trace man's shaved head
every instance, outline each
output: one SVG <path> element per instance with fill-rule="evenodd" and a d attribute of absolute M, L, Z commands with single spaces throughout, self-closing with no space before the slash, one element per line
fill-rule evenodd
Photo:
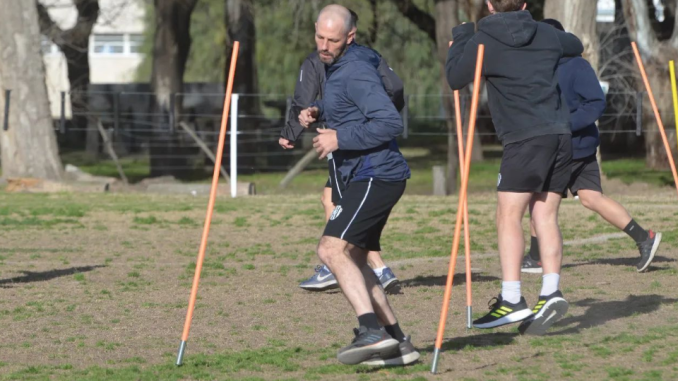
<path fill-rule="evenodd" d="M 325 64 L 330 65 L 343 55 L 348 45 L 353 41 L 355 34 L 355 29 L 353 26 L 353 20 L 350 11 L 341 5 L 331 4 L 322 9 L 318 16 L 316 24 L 316 33 L 315 38 L 320 60 Z"/>
<path fill-rule="evenodd" d="M 350 11 L 345 7 L 334 3 L 323 8 L 320 12 L 317 19 L 317 24 L 323 24 L 324 27 L 332 28 L 341 26 L 342 32 L 347 33 L 352 29 L 352 19 Z"/>

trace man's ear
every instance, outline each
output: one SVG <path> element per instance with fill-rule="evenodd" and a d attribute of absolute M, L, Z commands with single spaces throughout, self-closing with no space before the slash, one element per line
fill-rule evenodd
<path fill-rule="evenodd" d="M 489 0 L 487 0 L 486 3 L 487 6 L 490 13 L 493 14 L 495 13 L 495 9 L 494 8 Z"/>
<path fill-rule="evenodd" d="M 523 5 L 522 9 L 520 10 L 526 10 L 527 6 L 527 2 L 526 1 Z"/>
<path fill-rule="evenodd" d="M 348 35 L 347 44 L 351 44 L 354 41 L 355 37 L 355 30 L 352 30 Z"/>

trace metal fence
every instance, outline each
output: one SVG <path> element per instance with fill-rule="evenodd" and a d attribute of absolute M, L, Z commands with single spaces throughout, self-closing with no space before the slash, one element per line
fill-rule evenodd
<path fill-rule="evenodd" d="M 55 122 L 61 152 L 85 151 L 91 160 L 109 160 L 109 153 L 104 143 L 103 130 L 117 156 L 124 160 L 129 158 L 148 163 L 150 175 L 173 175 L 179 177 L 200 177 L 212 172 L 213 160 L 210 154 L 216 150 L 224 98 L 221 92 L 190 92 L 171 95 L 168 110 L 161 110 L 157 107 L 155 95 L 147 91 L 103 91 L 80 93 L 62 93 Z M 305 134 L 294 150 L 281 150 L 277 143 L 281 129 L 287 121 L 291 101 L 289 96 L 280 94 L 237 94 L 238 101 L 231 109 L 229 133 L 225 147 L 223 166 L 247 173 L 266 171 L 280 171 L 290 169 L 311 147 L 311 134 Z M 598 122 L 602 139 L 615 142 L 622 152 L 642 150 L 642 141 L 644 134 L 656 132 L 656 125 L 643 126 L 644 103 L 649 101 L 646 92 L 620 93 L 607 93 L 608 110 Z M 447 116 L 443 105 L 446 100 L 439 94 L 411 94 L 406 96 L 406 106 L 402 113 L 405 129 L 401 141 L 402 146 L 413 145 L 446 144 L 448 135 L 448 121 L 454 121 L 454 114 Z M 486 102 L 479 109 L 478 134 L 485 145 L 497 143 Z M 467 118 L 470 101 L 469 96 L 462 96 L 462 114 Z M 237 143 L 233 145 L 230 136 L 237 127 Z M 323 162 L 315 161 L 309 167 L 324 168 Z M 9 129 L 6 110 L 3 128 Z M 11 98 L 6 96 L 7 105 Z"/>

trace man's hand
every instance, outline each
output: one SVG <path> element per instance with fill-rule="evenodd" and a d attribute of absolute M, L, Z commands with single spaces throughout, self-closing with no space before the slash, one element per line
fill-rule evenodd
<path fill-rule="evenodd" d="M 303 127 L 308 128 L 310 124 L 316 121 L 319 113 L 319 109 L 316 107 L 310 107 L 301 111 L 298 118 L 299 122 Z"/>
<path fill-rule="evenodd" d="M 294 148 L 294 144 L 287 139 L 280 137 L 279 140 L 279 145 L 284 149 L 292 149 Z"/>
<path fill-rule="evenodd" d="M 338 150 L 338 145 L 337 134 L 336 130 L 328 129 L 318 129 L 318 134 L 313 140 L 313 146 L 318 154 L 320 155 L 319 158 L 322 159 L 332 152 Z"/>

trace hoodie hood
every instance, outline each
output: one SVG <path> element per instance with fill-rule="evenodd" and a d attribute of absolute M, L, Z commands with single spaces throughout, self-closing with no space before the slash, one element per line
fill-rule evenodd
<path fill-rule="evenodd" d="M 564 57 L 560 59 L 558 65 L 563 65 L 575 59 L 581 58 L 581 56 L 577 56 L 579 57 Z"/>
<path fill-rule="evenodd" d="M 537 23 L 528 11 L 516 11 L 514 12 L 501 12 L 485 17 L 478 22 L 478 30 L 488 35 L 503 44 L 512 47 L 520 47 L 526 45 L 532 40 L 536 33 L 537 29 Z"/>
<path fill-rule="evenodd" d="M 338 59 L 337 61 L 327 68 L 327 74 L 328 76 L 341 67 L 351 62 L 358 61 L 369 62 L 375 69 L 378 68 L 381 60 L 381 56 L 373 50 L 356 43 L 351 43 L 346 50 L 345 54 Z"/>

